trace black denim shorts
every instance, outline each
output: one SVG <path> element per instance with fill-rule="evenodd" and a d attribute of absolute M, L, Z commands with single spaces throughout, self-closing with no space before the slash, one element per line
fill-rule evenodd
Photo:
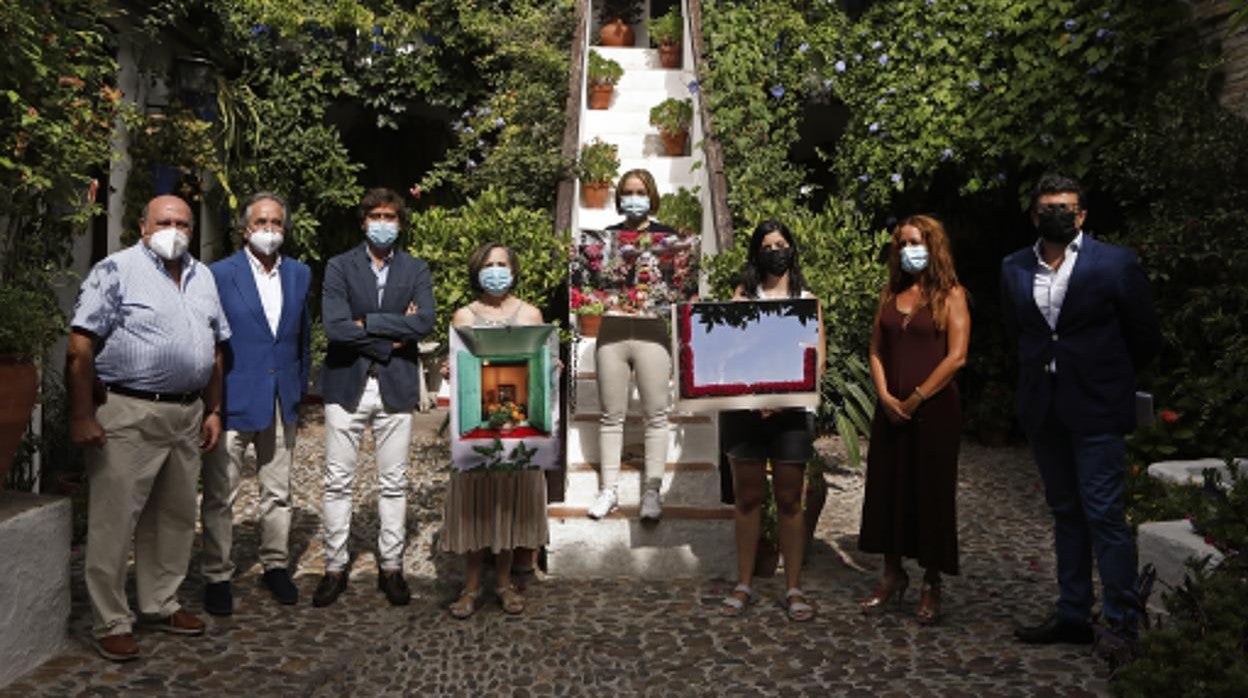
<path fill-rule="evenodd" d="M 774 412 L 766 419 L 757 410 L 736 410 L 720 412 L 720 430 L 727 455 L 737 460 L 769 460 L 773 462 L 807 462 L 813 455 L 813 414 L 801 408 L 789 408 Z"/>

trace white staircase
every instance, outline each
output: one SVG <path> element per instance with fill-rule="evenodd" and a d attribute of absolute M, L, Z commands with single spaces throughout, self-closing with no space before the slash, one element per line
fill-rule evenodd
<path fill-rule="evenodd" d="M 585 516 L 598 491 L 598 429 L 600 416 L 594 360 L 595 338 L 576 337 L 572 350 L 565 500 L 549 506 L 551 542 L 548 548 L 548 572 L 567 577 L 600 577 L 623 576 L 653 578 L 730 575 L 735 566 L 731 506 L 720 503 L 718 427 L 715 414 L 673 413 L 663 486 L 664 516 L 660 523 L 643 525 L 638 518 L 642 474 L 643 434 L 637 392 L 632 392 L 625 426 L 623 460 L 619 489 L 620 510 L 598 522 Z M 700 151 L 703 129 L 698 116 L 698 92 L 689 88 L 694 79 L 686 9 L 683 70 L 660 69 L 657 49 L 596 47 L 598 29 L 591 6 L 588 49 L 621 64 L 625 71 L 607 110 L 589 110 L 582 85 L 579 143 L 598 137 L 619 147 L 620 173 L 643 167 L 654 175 L 660 195 L 697 187 L 703 204 L 703 255 L 714 255 L 716 239 L 705 167 L 695 167 L 702 159 Z M 649 125 L 649 109 L 670 97 L 694 99 L 695 111 L 691 134 L 692 156 L 666 157 L 656 129 Z M 598 230 L 621 220 L 612 203 L 601 209 L 582 208 L 578 189 L 572 230 Z M 646 42 L 644 25 L 638 25 L 638 46 Z"/>

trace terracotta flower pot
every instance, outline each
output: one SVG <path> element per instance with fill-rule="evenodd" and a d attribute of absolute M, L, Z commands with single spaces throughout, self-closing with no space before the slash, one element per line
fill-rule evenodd
<path fill-rule="evenodd" d="M 635 45 L 635 31 L 621 19 L 617 17 L 612 21 L 602 26 L 600 30 L 600 45 L 608 47 L 631 47 Z"/>
<path fill-rule="evenodd" d="M 682 46 L 678 43 L 667 43 L 659 45 L 658 50 L 661 67 L 667 69 L 677 69 L 681 67 L 682 59 Z"/>
<path fill-rule="evenodd" d="M 601 314 L 577 314 L 577 320 L 578 330 L 581 335 L 585 337 L 596 337 L 598 334 L 602 318 Z"/>
<path fill-rule="evenodd" d="M 16 451 L 29 424 L 37 393 L 37 372 L 33 363 L 28 358 L 10 354 L 0 354 L 0 385 L 5 387 L 0 393 L 0 491 L 4 486 Z"/>
<path fill-rule="evenodd" d="M 660 136 L 665 150 L 666 155 L 676 157 L 685 155 L 686 147 L 688 139 L 688 131 L 684 131 L 675 133 L 660 132 Z"/>
<path fill-rule="evenodd" d="M 581 187 L 581 192 L 582 206 L 589 208 L 606 208 L 610 186 L 610 182 L 582 182 Z"/>
<path fill-rule="evenodd" d="M 609 83 L 590 84 L 588 98 L 589 108 L 596 110 L 604 110 L 609 108 L 613 94 L 614 86 Z"/>

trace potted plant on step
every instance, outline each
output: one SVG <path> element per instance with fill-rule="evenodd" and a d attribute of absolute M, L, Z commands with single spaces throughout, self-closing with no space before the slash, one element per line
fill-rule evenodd
<path fill-rule="evenodd" d="M 649 124 L 658 128 L 667 155 L 675 157 L 685 155 L 688 139 L 688 134 L 693 115 L 692 100 L 688 98 L 682 100 L 674 98 L 668 98 L 651 109 L 649 116 Z"/>
<path fill-rule="evenodd" d="M 618 149 L 616 145 L 604 141 L 596 137 L 591 142 L 583 144 L 576 166 L 576 174 L 581 183 L 581 193 L 582 205 L 588 208 L 606 208 L 611 183 L 617 177 L 619 166 Z"/>
<path fill-rule="evenodd" d="M 579 289 L 574 287 L 570 291 L 570 309 L 577 317 L 577 330 L 582 337 L 597 337 L 602 316 L 605 311 L 605 304 L 601 297 L 601 292 L 586 288 Z"/>
<path fill-rule="evenodd" d="M 601 110 L 609 108 L 614 88 L 623 74 L 623 69 L 618 62 L 602 57 L 597 51 L 591 50 L 589 54 L 587 71 L 588 91 L 588 101 L 590 109 Z"/>
<path fill-rule="evenodd" d="M 600 45 L 611 47 L 631 47 L 635 45 L 635 33 L 630 25 L 638 23 L 641 13 L 641 0 L 597 0 L 598 15 L 601 26 L 600 33 Z"/>
<path fill-rule="evenodd" d="M 683 22 L 677 6 L 673 6 L 667 13 L 659 17 L 648 19 L 647 24 L 651 41 L 658 47 L 660 63 L 663 68 L 670 69 L 681 68 L 682 54 Z"/>
<path fill-rule="evenodd" d="M 0 456 L 0 490 L 4 487 L 16 451 L 29 424 L 32 411 L 36 401 L 38 377 L 36 362 L 46 348 L 64 332 L 64 319 L 49 289 L 33 289 L 10 280 L 0 285 L 0 387 Z"/>

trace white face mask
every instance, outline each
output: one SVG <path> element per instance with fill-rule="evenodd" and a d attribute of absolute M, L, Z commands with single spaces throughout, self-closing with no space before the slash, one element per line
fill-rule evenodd
<path fill-rule="evenodd" d="M 151 234 L 148 241 L 148 247 L 160 257 L 168 261 L 178 260 L 186 251 L 189 245 L 189 237 L 187 233 L 175 228 L 164 228 Z"/>
<path fill-rule="evenodd" d="M 248 238 L 248 243 L 256 253 L 265 256 L 269 256 L 275 253 L 281 246 L 284 240 L 283 232 L 276 230 L 258 230 L 252 232 Z"/>

